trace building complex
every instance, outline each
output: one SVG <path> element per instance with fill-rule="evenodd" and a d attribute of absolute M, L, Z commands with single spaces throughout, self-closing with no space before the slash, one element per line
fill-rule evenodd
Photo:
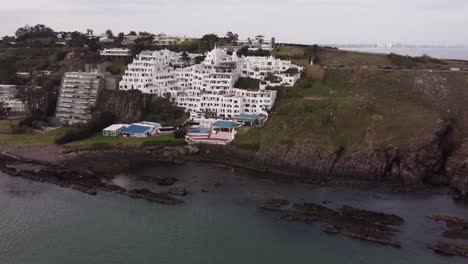
<path fill-rule="evenodd" d="M 152 52 L 146 51 L 139 54 L 129 66 L 119 86 L 119 90 L 138 90 L 148 94 L 155 94 L 169 99 L 177 105 L 186 108 L 190 113 L 191 119 L 202 126 L 209 127 L 215 122 L 221 120 L 235 120 L 240 117 L 245 121 L 247 115 L 259 115 L 268 116 L 267 111 L 271 110 L 276 100 L 277 91 L 264 89 L 268 85 L 272 86 L 279 85 L 292 86 L 299 78 L 304 68 L 294 65 L 289 61 L 276 59 L 272 57 L 238 57 L 235 51 L 231 56 L 223 49 L 216 48 L 207 54 L 203 62 L 192 66 L 194 60 L 186 60 L 195 56 L 191 54 L 184 59 L 181 54 L 165 50 Z M 256 79 L 262 82 L 261 89 L 254 90 L 234 88 L 240 77 Z"/>

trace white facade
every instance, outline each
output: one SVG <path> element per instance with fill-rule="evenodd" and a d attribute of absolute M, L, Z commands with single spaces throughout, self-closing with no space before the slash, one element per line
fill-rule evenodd
<path fill-rule="evenodd" d="M 110 58 L 123 58 L 121 59 L 127 58 L 131 56 L 130 51 L 129 49 L 123 48 L 114 48 L 110 49 L 105 49 L 100 51 L 100 56 Z"/>
<path fill-rule="evenodd" d="M 275 48 L 275 38 L 271 38 L 271 40 L 266 40 L 264 36 L 263 35 L 259 35 L 253 38 L 249 38 L 245 40 L 238 40 L 237 43 L 240 46 L 245 46 L 249 48 L 251 50 L 257 50 L 259 49 L 271 51 Z"/>
<path fill-rule="evenodd" d="M 292 64 L 288 61 L 278 60 L 272 57 L 238 57 L 236 53 L 228 55 L 226 51 L 221 49 L 215 49 L 208 53 L 205 59 L 201 64 L 175 69 L 169 65 L 170 51 L 163 51 L 158 54 L 143 52 L 130 64 L 120 85 L 120 90 L 129 90 L 138 89 L 144 93 L 153 94 L 168 98 L 178 106 L 186 108 L 190 113 L 192 119 L 197 122 L 207 119 L 232 119 L 241 114 L 264 114 L 272 108 L 276 100 L 277 92 L 273 90 L 254 90 L 240 89 L 245 87 L 233 88 L 240 77 L 248 77 L 260 80 L 264 80 L 271 75 L 276 76 L 282 85 L 293 85 L 300 78 L 303 68 Z M 293 77 L 285 72 L 297 72 Z"/>
<path fill-rule="evenodd" d="M 24 103 L 20 100 L 19 99 L 15 99 L 17 92 L 17 86 L 15 85 L 0 85 L 0 103 L 2 103 L 2 106 L 7 112 L 12 113 L 22 113 L 26 112 L 26 107 Z"/>
<path fill-rule="evenodd" d="M 177 36 L 168 36 L 164 34 L 160 34 L 153 37 L 153 44 L 159 46 L 164 46 L 177 45 L 183 42 L 191 39 L 184 36 L 183 37 Z"/>
<path fill-rule="evenodd" d="M 99 38 L 99 42 L 104 43 L 110 43 L 114 42 L 114 38 L 111 38 L 108 34 L 104 34 L 100 37 Z"/>
<path fill-rule="evenodd" d="M 136 89 L 140 90 L 144 93 L 153 94 L 157 94 L 163 97 L 165 93 L 175 89 L 176 83 L 174 72 L 174 67 L 184 67 L 194 63 L 194 56 L 188 55 L 184 61 L 182 54 L 173 52 L 165 49 L 166 50 L 154 51 L 144 51 L 137 55 L 126 71 L 119 86 L 120 90 L 132 90 Z"/>
<path fill-rule="evenodd" d="M 90 114 L 93 107 L 95 107 L 99 93 L 105 84 L 105 79 L 106 75 L 98 72 L 99 71 L 94 71 L 90 72 L 66 72 L 62 80 L 56 111 L 56 116 L 61 123 L 71 123 L 89 120 L 91 118 Z"/>

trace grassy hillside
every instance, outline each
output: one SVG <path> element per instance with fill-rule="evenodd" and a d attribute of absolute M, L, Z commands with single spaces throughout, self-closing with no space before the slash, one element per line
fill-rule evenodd
<path fill-rule="evenodd" d="M 348 149 L 394 145 L 403 147 L 420 135 L 432 133 L 442 121 L 450 118 L 456 120 L 462 130 L 466 128 L 468 113 L 468 73 L 391 71 L 380 71 L 375 67 L 362 68 L 360 64 L 372 66 L 382 63 L 387 63 L 388 57 L 383 55 L 369 55 L 349 53 L 344 51 L 328 50 L 321 55 L 321 60 L 331 61 L 330 53 L 340 53 L 347 54 L 344 58 L 339 56 L 334 58 L 354 63 L 356 67 L 349 69 L 328 69 L 322 80 L 315 80 L 305 77 L 293 87 L 284 87 L 278 88 L 279 93 L 277 102 L 266 125 L 261 128 L 248 127 L 240 129 L 235 144 L 248 148 L 255 148 L 261 145 L 314 143 L 325 148 L 342 146 Z"/>

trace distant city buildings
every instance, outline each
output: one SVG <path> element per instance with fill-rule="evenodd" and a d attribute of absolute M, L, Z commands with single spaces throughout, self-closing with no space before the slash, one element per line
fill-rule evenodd
<path fill-rule="evenodd" d="M 68 124 L 89 120 L 91 117 L 91 110 L 95 107 L 100 91 L 104 89 L 105 85 L 105 78 L 107 74 L 102 73 L 97 70 L 91 70 L 87 72 L 66 72 L 62 80 L 56 111 L 56 116 L 61 123 Z"/>
<path fill-rule="evenodd" d="M 125 60 L 131 57 L 131 54 L 129 49 L 123 48 L 113 48 L 111 49 L 105 49 L 100 51 L 100 56 L 106 58 L 120 60 Z"/>
<path fill-rule="evenodd" d="M 257 50 L 259 49 L 271 51 L 275 48 L 275 39 L 273 36 L 270 40 L 266 40 L 264 36 L 263 35 L 259 35 L 253 38 L 249 38 L 245 40 L 239 40 L 238 39 L 237 44 L 242 47 L 247 47 L 251 50 Z"/>
<path fill-rule="evenodd" d="M 153 37 L 153 44 L 157 46 L 165 46 L 176 45 L 180 44 L 185 41 L 192 40 L 194 40 L 193 39 L 185 37 L 184 35 L 183 37 L 177 36 L 168 36 L 164 34 L 160 34 Z"/>
<path fill-rule="evenodd" d="M 140 36 L 138 35 L 126 35 L 123 37 L 122 44 L 123 45 L 130 45 L 134 44 L 136 40 L 140 38 Z"/>

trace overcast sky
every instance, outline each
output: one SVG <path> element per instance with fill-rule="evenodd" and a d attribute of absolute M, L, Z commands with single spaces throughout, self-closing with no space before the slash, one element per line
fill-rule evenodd
<path fill-rule="evenodd" d="M 84 31 L 89 27 L 100 33 L 109 27 L 116 33 L 130 30 L 183 35 L 197 37 L 207 33 L 216 33 L 223 36 L 229 30 L 237 33 L 243 38 L 259 34 L 276 37 L 278 42 L 317 43 L 359 43 L 402 42 L 410 44 L 431 44 L 468 45 L 468 0 L 279 0 L 0 0 L 0 35 L 13 35 L 17 28 L 26 24 L 34 25 L 40 23 L 45 24 L 58 31 Z"/>

